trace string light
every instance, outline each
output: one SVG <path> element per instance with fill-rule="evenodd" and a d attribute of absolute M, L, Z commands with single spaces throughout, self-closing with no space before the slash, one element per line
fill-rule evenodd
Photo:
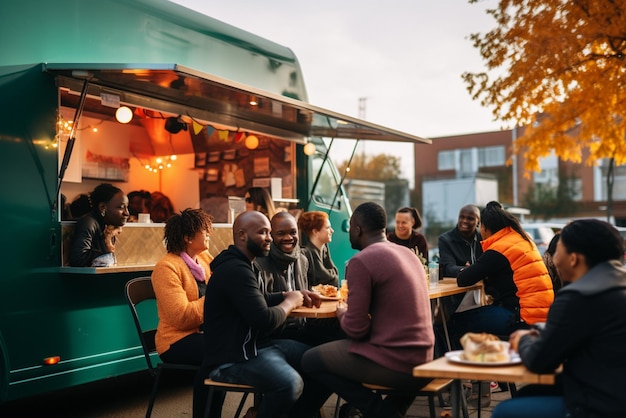
<path fill-rule="evenodd" d="M 167 169 L 172 167 L 174 161 L 176 161 L 177 157 L 176 155 L 169 155 L 167 156 L 163 156 L 157 157 L 152 161 L 148 160 L 150 161 L 143 166 L 149 171 L 156 173 L 164 169 Z"/>
<path fill-rule="evenodd" d="M 245 140 L 245 145 L 248 149 L 252 150 L 256 149 L 259 145 L 259 139 L 254 135 L 248 135 Z"/>
<path fill-rule="evenodd" d="M 316 147 L 314 143 L 310 142 L 308 142 L 304 147 L 304 151 L 305 155 L 310 156 L 314 155 L 316 151 Z"/>
<path fill-rule="evenodd" d="M 117 109 L 115 114 L 117 121 L 124 124 L 128 123 L 132 120 L 133 114 L 133 113 L 129 107 L 125 106 L 122 106 Z"/>

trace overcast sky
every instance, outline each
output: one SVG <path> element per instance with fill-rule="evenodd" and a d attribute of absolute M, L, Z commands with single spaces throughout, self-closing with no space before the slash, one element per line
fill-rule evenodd
<path fill-rule="evenodd" d="M 483 0 L 471 5 L 465 0 L 319 0 L 312 2 L 293 0 L 234 0 L 217 2 L 206 0 L 172 0 L 189 8 L 291 48 L 300 62 L 311 103 L 347 115 L 361 117 L 375 123 L 422 137 L 433 137 L 498 130 L 502 123 L 494 122 L 490 111 L 471 99 L 461 78 L 464 71 L 482 71 L 484 67 L 478 51 L 472 47 L 469 36 L 473 32 L 485 33 L 495 26 L 492 18 L 484 12 L 489 7 L 495 7 L 497 0 Z M 401 157 L 403 173 L 412 180 L 413 172 L 412 146 L 403 144 L 388 145 L 369 142 L 359 152 L 370 154 L 388 153 Z M 341 162 L 349 157 L 346 143 L 333 159 Z M 364 114 L 359 112 L 359 98 L 366 98 Z"/>

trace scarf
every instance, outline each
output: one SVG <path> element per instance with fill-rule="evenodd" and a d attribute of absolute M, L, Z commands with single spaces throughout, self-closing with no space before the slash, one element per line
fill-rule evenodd
<path fill-rule="evenodd" d="M 199 297 L 204 296 L 206 290 L 205 273 L 205 269 L 198 263 L 193 260 L 187 253 L 183 251 L 179 254 L 185 263 L 189 268 L 198 285 Z"/>
<path fill-rule="evenodd" d="M 294 251 L 290 253 L 284 253 L 272 240 L 269 256 L 273 261 L 279 269 L 285 270 L 292 264 L 300 257 L 300 247 L 296 245 Z"/>

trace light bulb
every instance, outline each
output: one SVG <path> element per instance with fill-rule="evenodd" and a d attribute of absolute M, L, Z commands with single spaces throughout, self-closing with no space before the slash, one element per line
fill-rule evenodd
<path fill-rule="evenodd" d="M 120 106 L 116 111 L 116 117 L 117 121 L 124 124 L 129 123 L 132 119 L 133 114 L 131 110 L 131 109 L 126 106 Z"/>
<path fill-rule="evenodd" d="M 246 137 L 245 141 L 245 145 L 247 149 L 253 150 L 257 148 L 259 144 L 259 139 L 254 135 L 250 135 Z"/>
<path fill-rule="evenodd" d="M 305 155 L 310 156 L 314 155 L 316 151 L 316 147 L 314 143 L 308 142 L 304 147 L 304 151 Z"/>

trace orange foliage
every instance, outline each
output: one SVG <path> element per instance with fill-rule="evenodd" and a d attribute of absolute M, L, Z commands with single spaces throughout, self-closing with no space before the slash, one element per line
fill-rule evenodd
<path fill-rule="evenodd" d="M 552 149 L 561 159 L 580 162 L 583 149 L 591 151 L 586 163 L 593 164 L 600 158 L 614 158 L 617 165 L 626 164 L 626 2 L 605 0 L 501 0 L 496 9 L 487 11 L 496 21 L 496 28 L 485 34 L 473 34 L 471 38 L 485 60 L 487 72 L 462 74 L 469 92 L 485 106 L 492 108 L 495 119 L 511 124 L 526 125 L 525 133 L 515 143 L 515 152 L 523 155 L 526 160 L 526 168 L 539 171 L 539 158 L 549 155 Z"/>

